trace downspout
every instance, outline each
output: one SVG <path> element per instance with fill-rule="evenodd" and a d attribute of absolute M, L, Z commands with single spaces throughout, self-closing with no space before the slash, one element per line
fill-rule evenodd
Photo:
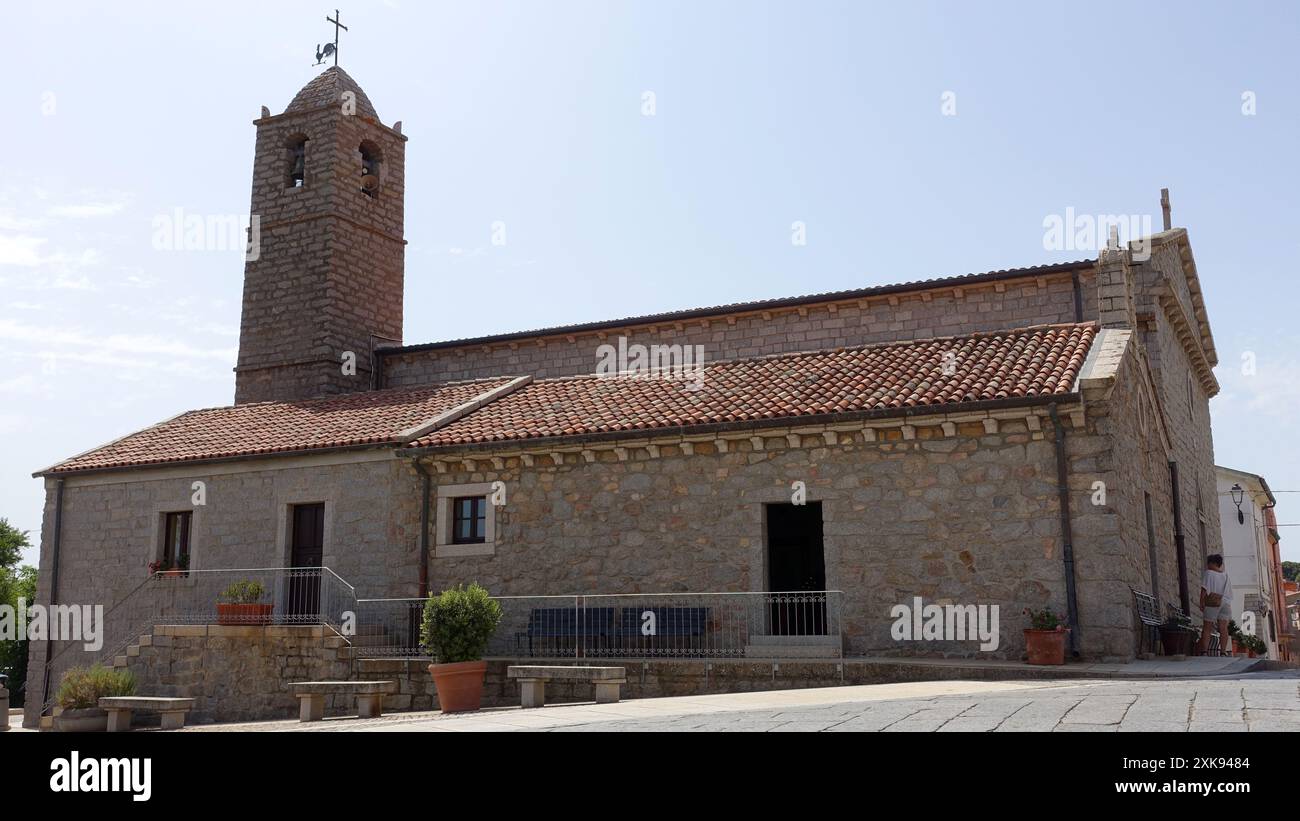
<path fill-rule="evenodd" d="M 57 478 L 55 486 L 55 504 L 53 530 L 51 544 L 50 598 L 47 607 L 53 607 L 58 601 L 59 562 L 65 478 Z M 43 706 L 48 700 L 50 685 L 50 663 L 52 652 L 52 641 L 47 638 L 40 704 Z"/>
<path fill-rule="evenodd" d="M 1180 603 L 1184 614 L 1191 615 L 1188 582 L 1188 571 L 1185 552 L 1185 537 L 1182 524 L 1180 490 L 1178 468 L 1177 462 L 1170 460 L 1169 465 L 1172 499 L 1172 509 L 1175 531 L 1175 542 L 1180 590 Z"/>
<path fill-rule="evenodd" d="M 1079 621 L 1068 483 L 1068 466 L 1065 450 L 1065 430 L 1060 420 L 1056 403 L 1047 406 L 1054 429 L 1055 455 L 1057 466 L 1057 477 L 1063 551 L 1064 572 L 1066 587 L 1068 619 L 1070 627 L 1070 647 L 1072 656 L 1077 657 L 1079 653 Z"/>
<path fill-rule="evenodd" d="M 1077 270 L 1072 273 L 1072 280 L 1074 307 L 1074 321 L 1081 324 L 1084 321 L 1083 316 L 1082 288 L 1079 274 Z"/>
<path fill-rule="evenodd" d="M 422 494 L 420 527 L 419 597 L 424 598 L 428 597 L 429 524 L 432 476 L 418 457 L 412 460 L 422 477 Z"/>

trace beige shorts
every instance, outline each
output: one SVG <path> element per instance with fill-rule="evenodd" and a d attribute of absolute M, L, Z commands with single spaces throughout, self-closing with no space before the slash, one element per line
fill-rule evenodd
<path fill-rule="evenodd" d="M 1205 607 L 1203 617 L 1205 621 L 1215 622 L 1232 620 L 1233 616 L 1230 602 L 1226 600 L 1216 607 Z"/>

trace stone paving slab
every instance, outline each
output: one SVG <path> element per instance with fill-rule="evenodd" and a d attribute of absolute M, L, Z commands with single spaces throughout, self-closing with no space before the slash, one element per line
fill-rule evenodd
<path fill-rule="evenodd" d="M 634 700 L 611 704 L 560 705 L 525 711 L 513 707 L 491 708 L 473 714 L 397 713 L 374 719 L 337 718 L 306 726 L 290 721 L 186 728 L 183 732 L 240 731 L 515 732 L 665 732 L 669 731 L 796 732 L 1259 732 L 1300 732 L 1300 672 L 1247 673 L 1230 680 L 1200 678 L 1158 681 L 1106 680 L 1037 681 L 945 681 Z"/>

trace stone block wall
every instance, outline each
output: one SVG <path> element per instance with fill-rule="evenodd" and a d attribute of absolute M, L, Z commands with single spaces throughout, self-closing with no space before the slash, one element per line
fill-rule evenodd
<path fill-rule="evenodd" d="M 260 218 L 261 240 L 257 257 L 246 262 L 236 392 L 236 402 L 301 399 L 371 388 L 372 346 L 400 341 L 402 336 L 404 252 L 404 137 L 370 118 L 344 114 L 337 100 L 317 108 L 259 119 L 253 174 L 251 213 Z M 373 198 L 360 189 L 362 142 L 380 154 L 380 188 Z M 290 143 L 306 137 L 305 181 L 299 188 L 289 184 Z M 350 351 L 356 356 L 356 374 L 343 373 L 343 354 Z"/>
<path fill-rule="evenodd" d="M 1181 258 L 1174 243 L 1163 245 L 1135 273 L 1139 283 L 1139 336 L 1147 356 L 1171 441 L 1169 460 L 1178 463 L 1179 487 L 1188 576 L 1189 597 L 1193 611 L 1199 615 L 1197 601 L 1205 555 L 1222 550 L 1222 539 L 1216 485 L 1212 427 L 1207 388 L 1194 367 L 1192 349 L 1209 356 L 1194 325 L 1194 311 Z"/>
<path fill-rule="evenodd" d="M 1076 321 L 1073 281 L 1067 273 L 853 300 L 635 326 L 482 345 L 470 345 L 391 353 L 383 356 L 383 385 L 395 387 L 507 374 L 531 374 L 538 378 L 594 373 L 597 369 L 597 348 L 626 336 L 629 345 L 701 345 L 707 362 L 782 353 L 963 334 L 979 330 L 996 330 Z M 1084 321 L 1097 318 L 1095 278 L 1091 269 L 1080 269 Z"/>
<path fill-rule="evenodd" d="M 354 662 L 344 640 L 320 626 L 272 626 L 166 625 L 156 627 L 120 659 L 117 665 L 135 674 L 138 695 L 196 698 L 188 721 L 195 724 L 293 718 L 298 715 L 298 702 L 290 686 L 295 681 L 351 680 Z M 327 715 L 355 715 L 354 698 L 329 695 L 326 700 Z"/>
<path fill-rule="evenodd" d="M 416 475 L 410 463 L 384 451 L 374 454 L 251 460 L 242 463 L 198 465 L 69 477 L 65 488 L 59 575 L 59 603 L 101 605 L 107 611 L 147 579 L 149 562 L 159 557 L 162 543 L 161 520 L 164 512 L 191 511 L 191 569 L 274 568 L 289 565 L 289 509 L 292 504 L 322 502 L 326 504 L 325 565 L 357 588 L 358 597 L 414 596 L 418 593 L 420 497 Z M 37 597 L 40 603 L 50 602 L 55 479 L 48 479 Z M 28 689 L 38 703 L 47 649 L 44 642 L 32 642 Z M 197 507 L 192 502 L 193 482 L 204 482 L 205 504 Z M 79 649 L 61 657 L 60 666 L 83 662 Z M 109 644 L 126 637 L 105 636 Z"/>
<path fill-rule="evenodd" d="M 724 453 L 708 442 L 693 443 L 689 456 L 677 445 L 660 445 L 657 459 L 640 447 L 627 447 L 625 460 L 612 451 L 594 451 L 591 461 L 571 452 L 557 466 L 549 456 L 535 456 L 531 468 L 516 457 L 504 457 L 498 470 L 484 459 L 471 472 L 452 466 L 437 478 L 446 485 L 501 481 L 507 485 L 508 503 L 496 511 L 494 555 L 433 558 L 430 575 L 432 589 L 478 581 L 496 595 L 746 591 L 766 591 L 764 504 L 790 502 L 792 481 L 806 482 L 808 500 L 822 502 L 827 587 L 844 591 L 845 652 L 849 655 L 924 654 L 980 655 L 974 642 L 896 642 L 890 635 L 892 607 L 921 595 L 927 604 L 999 604 L 1002 646 L 987 657 L 1019 659 L 1023 649 L 1023 608 L 1048 606 L 1066 612 L 1054 446 L 1040 418 L 1000 419 L 991 431 L 983 422 L 950 423 L 951 433 L 918 419 L 910 440 L 901 429 L 883 431 L 871 442 L 860 432 L 827 433 L 768 435 L 761 451 L 748 440 L 732 441 Z M 1072 471 L 1085 470 L 1105 447 L 1090 430 L 1070 430 Z M 1089 535 L 1084 522 L 1081 550 L 1115 537 L 1102 527 Z"/>

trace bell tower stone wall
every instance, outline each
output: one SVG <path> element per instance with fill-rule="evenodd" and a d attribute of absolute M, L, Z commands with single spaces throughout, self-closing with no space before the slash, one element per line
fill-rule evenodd
<path fill-rule="evenodd" d="M 307 85 L 281 115 L 270 115 L 266 108 L 258 119 L 251 206 L 255 229 L 245 270 L 235 402 L 296 400 L 370 389 L 374 348 L 401 343 L 402 334 L 404 259 L 404 137 L 399 126 L 384 126 L 361 88 L 342 69 L 330 68 Z"/>

